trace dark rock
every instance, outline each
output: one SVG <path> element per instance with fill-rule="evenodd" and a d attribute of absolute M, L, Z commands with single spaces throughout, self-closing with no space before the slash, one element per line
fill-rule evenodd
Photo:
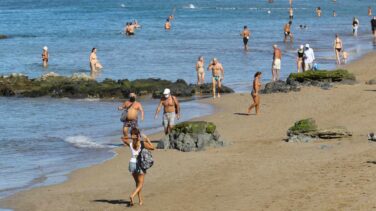
<path fill-rule="evenodd" d="M 345 128 L 341 127 L 338 127 L 326 129 L 322 129 L 318 130 L 317 127 L 316 123 L 313 119 L 309 118 L 311 119 L 306 119 L 298 121 L 293 126 L 288 129 L 287 134 L 288 137 L 286 141 L 289 142 L 298 142 L 305 143 L 314 141 L 322 139 L 339 139 L 348 137 L 352 137 L 352 133 Z"/>
<path fill-rule="evenodd" d="M 366 84 L 371 85 L 376 85 L 376 79 L 372 79 L 368 81 L 367 80 Z"/>
<path fill-rule="evenodd" d="M 215 147 L 224 146 L 225 142 L 221 138 L 219 134 L 216 129 L 216 127 L 213 123 L 201 121 L 195 122 L 184 122 L 179 124 L 175 126 L 171 134 L 168 135 L 161 139 L 156 148 L 163 149 L 176 149 L 184 152 L 197 151 L 203 150 L 208 147 Z"/>
<path fill-rule="evenodd" d="M 317 136 L 322 139 L 333 139 L 344 138 L 352 136 L 352 133 L 345 128 L 341 127 L 338 127 L 334 128 L 324 129 L 317 131 Z"/>
<path fill-rule="evenodd" d="M 192 97 L 196 92 L 196 85 L 188 85 L 185 81 L 180 79 L 175 82 L 153 78 L 147 79 L 140 79 L 132 81 L 126 80 L 118 80 L 106 79 L 101 82 L 89 79 L 91 78 L 85 74 L 75 74 L 71 77 L 60 76 L 54 73 L 48 73 L 40 78 L 34 79 L 30 79 L 26 76 L 18 74 L 13 74 L 9 76 L 0 76 L 0 96 L 38 97 L 47 96 L 55 97 L 59 98 L 63 97 L 72 98 L 113 98 L 120 99 L 127 98 L 131 92 L 135 92 L 138 95 L 151 95 L 156 98 L 161 97 L 161 94 L 165 88 L 170 88 L 173 95 L 180 97 Z M 223 92 L 230 93 L 234 92 L 231 88 L 224 87 Z M 204 87 L 208 87 L 202 91 L 210 93 L 212 88 L 208 89 L 209 85 Z"/>
<path fill-rule="evenodd" d="M 280 81 L 271 82 L 266 84 L 264 88 L 264 89 L 261 90 L 261 93 L 265 94 L 283 92 L 281 93 L 286 93 L 292 91 L 300 91 L 300 88 L 296 83 L 292 84 L 288 84 L 285 82 L 280 80 Z"/>
<path fill-rule="evenodd" d="M 8 37 L 9 36 L 0 34 L 0 39 L 7 39 Z"/>

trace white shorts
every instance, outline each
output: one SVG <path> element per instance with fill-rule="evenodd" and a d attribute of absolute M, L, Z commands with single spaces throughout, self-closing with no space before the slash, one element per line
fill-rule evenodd
<path fill-rule="evenodd" d="M 275 59 L 273 65 L 273 69 L 277 69 L 280 70 L 281 68 L 281 60 L 279 59 Z"/>
<path fill-rule="evenodd" d="M 175 116 L 176 116 L 175 112 L 170 112 L 172 113 L 164 113 L 163 116 L 163 121 L 162 123 L 165 128 L 167 128 L 169 126 L 174 126 L 175 122 Z"/>

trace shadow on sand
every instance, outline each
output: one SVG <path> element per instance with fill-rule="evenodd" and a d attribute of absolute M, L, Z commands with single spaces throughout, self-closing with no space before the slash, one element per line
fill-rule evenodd
<path fill-rule="evenodd" d="M 255 115 L 255 114 L 241 113 L 234 113 L 234 115 L 245 116 Z"/>
<path fill-rule="evenodd" d="M 93 202 L 107 203 L 112 204 L 119 205 L 124 204 L 128 206 L 129 208 L 130 204 L 130 201 L 121 199 L 114 200 L 102 199 L 96 199 L 98 200 L 93 200 Z"/>

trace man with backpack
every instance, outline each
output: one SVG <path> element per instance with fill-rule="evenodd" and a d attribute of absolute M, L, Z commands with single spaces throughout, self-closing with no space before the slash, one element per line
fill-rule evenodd
<path fill-rule="evenodd" d="M 123 126 L 123 136 L 127 138 L 129 129 L 136 128 L 138 128 L 138 116 L 140 112 L 141 114 L 141 119 L 143 122 L 144 118 L 144 111 L 142 106 L 141 103 L 136 101 L 136 94 L 134 93 L 130 93 L 129 96 L 129 100 L 125 102 L 124 102 L 122 106 L 118 107 L 118 110 L 124 110 L 123 112 L 120 120 L 124 123 Z"/>
<path fill-rule="evenodd" d="M 171 93 L 170 89 L 166 88 L 163 93 L 163 95 L 157 108 L 155 115 L 155 119 L 157 119 L 160 111 L 163 105 L 164 111 L 163 116 L 163 120 L 162 125 L 163 123 L 165 133 L 166 135 L 170 133 L 175 123 L 175 117 L 180 120 L 180 106 L 178 101 L 176 97 L 171 95 Z"/>

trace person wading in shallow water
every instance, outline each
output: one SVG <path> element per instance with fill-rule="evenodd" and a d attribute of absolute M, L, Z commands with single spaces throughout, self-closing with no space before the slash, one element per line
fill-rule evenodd
<path fill-rule="evenodd" d="M 256 112 L 256 116 L 257 115 L 259 114 L 260 106 L 260 100 L 259 91 L 261 88 L 261 79 L 262 73 L 260 72 L 256 72 L 254 76 L 253 87 L 253 89 L 251 93 L 253 100 L 253 104 L 250 105 L 247 111 L 248 115 L 249 115 L 252 109 L 255 108 Z"/>
<path fill-rule="evenodd" d="M 197 63 L 196 64 L 197 80 L 197 85 L 199 85 L 204 84 L 205 80 L 205 76 L 204 63 L 204 57 L 202 56 L 201 55 L 198 59 Z"/>
<path fill-rule="evenodd" d="M 45 69 L 48 65 L 48 60 L 49 58 L 48 47 L 46 46 L 43 47 L 42 57 L 43 67 L 45 67 Z"/>
<path fill-rule="evenodd" d="M 171 133 L 172 129 L 175 124 L 175 116 L 179 121 L 180 117 L 180 105 L 178 99 L 174 96 L 171 95 L 171 90 L 166 88 L 163 93 L 163 97 L 161 99 L 156 111 L 155 115 L 155 119 L 157 119 L 160 111 L 163 105 L 164 111 L 163 116 L 163 120 L 162 125 L 163 123 L 165 133 L 166 135 L 170 133 Z"/>
<path fill-rule="evenodd" d="M 129 147 L 131 151 L 131 157 L 129 163 L 129 171 L 134 179 L 136 185 L 136 189 L 130 194 L 130 206 L 134 206 L 134 198 L 137 194 L 139 201 L 139 205 L 143 205 L 143 200 L 142 195 L 141 193 L 143 188 L 146 172 L 147 171 L 142 169 L 139 162 L 138 161 L 138 157 L 143 147 L 149 150 L 153 150 L 155 149 L 150 140 L 146 135 L 140 133 L 140 132 L 138 128 L 132 128 L 131 131 L 131 140 L 127 137 L 122 137 L 122 140 L 125 145 L 129 146 Z"/>
<path fill-rule="evenodd" d="M 248 50 L 248 42 L 250 38 L 251 33 L 247 26 L 244 26 L 242 33 L 241 31 L 241 35 L 243 38 L 244 50 Z"/>
<path fill-rule="evenodd" d="M 210 64 L 207 69 L 208 71 L 212 71 L 212 84 L 213 94 L 213 98 L 216 98 L 216 88 L 218 85 L 218 98 L 222 97 L 220 96 L 222 81 L 224 78 L 224 69 L 222 65 L 217 59 L 218 58 L 213 58 L 212 62 Z"/>
<path fill-rule="evenodd" d="M 126 109 L 128 111 L 126 119 L 123 125 L 123 135 L 124 137 L 128 137 L 128 134 L 129 128 L 137 128 L 138 126 L 138 115 L 141 114 L 141 119 L 143 122 L 144 118 L 144 111 L 141 103 L 136 101 L 136 94 L 134 93 L 130 93 L 129 96 L 129 100 L 125 102 L 124 102 L 122 106 L 118 107 L 118 110 L 122 110 Z"/>

